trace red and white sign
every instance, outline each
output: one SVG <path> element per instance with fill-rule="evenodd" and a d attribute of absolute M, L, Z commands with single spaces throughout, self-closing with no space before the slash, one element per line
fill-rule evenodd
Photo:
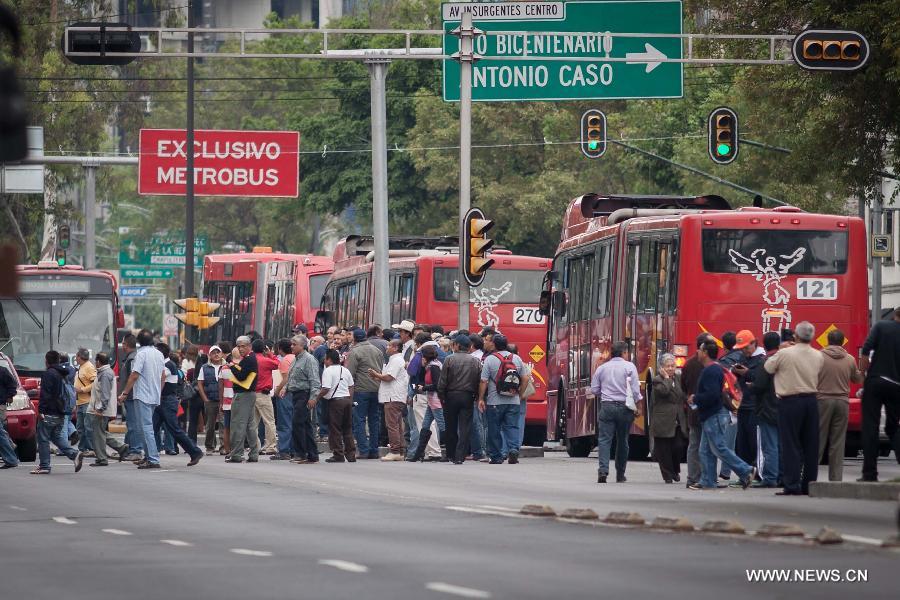
<path fill-rule="evenodd" d="M 199 196 L 299 197 L 299 132 L 218 130 L 194 130 L 194 193 Z M 138 193 L 146 195 L 186 195 L 186 130 L 142 129 L 140 133 L 140 148 Z"/>

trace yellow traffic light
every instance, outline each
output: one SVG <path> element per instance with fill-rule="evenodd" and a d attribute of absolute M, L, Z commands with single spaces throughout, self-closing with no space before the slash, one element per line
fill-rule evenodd
<path fill-rule="evenodd" d="M 207 329 L 216 325 L 222 318 L 208 315 L 220 308 L 220 303 L 203 301 L 197 298 L 188 298 L 184 299 L 177 299 L 172 302 L 187 312 L 174 315 L 178 320 L 189 326 L 196 327 L 200 329 Z"/>
<path fill-rule="evenodd" d="M 851 71 L 862 68 L 868 62 L 869 50 L 869 44 L 865 37 L 858 32 L 842 30 L 808 30 L 797 35 L 792 46 L 792 54 L 794 59 L 800 67 L 809 70 Z"/>
<path fill-rule="evenodd" d="M 494 227 L 494 222 L 485 218 L 483 212 L 477 208 L 473 208 L 466 214 L 464 228 L 465 238 L 462 242 L 463 250 L 461 258 L 464 262 L 464 273 L 467 283 L 472 286 L 476 286 L 482 283 L 485 272 L 494 264 L 494 260 L 487 258 L 487 254 L 494 245 L 494 240 L 487 238 L 487 232 Z"/>

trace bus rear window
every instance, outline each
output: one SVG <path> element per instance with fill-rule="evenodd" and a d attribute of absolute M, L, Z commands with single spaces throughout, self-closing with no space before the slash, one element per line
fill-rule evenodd
<path fill-rule="evenodd" d="M 702 236 L 703 268 L 706 272 L 725 273 L 762 273 L 773 269 L 780 274 L 838 274 L 846 272 L 848 261 L 848 233 L 843 231 L 728 229 L 703 229 Z"/>
<path fill-rule="evenodd" d="M 537 304 L 541 294 L 544 271 L 540 270 L 513 270 L 491 269 L 486 272 L 484 282 L 472 291 L 471 301 L 475 302 L 479 297 L 484 296 L 490 297 L 492 302 L 503 304 Z M 458 271 L 454 268 L 439 268 L 434 268 L 434 291 L 435 301 L 449 301 L 456 302 L 458 298 Z"/>

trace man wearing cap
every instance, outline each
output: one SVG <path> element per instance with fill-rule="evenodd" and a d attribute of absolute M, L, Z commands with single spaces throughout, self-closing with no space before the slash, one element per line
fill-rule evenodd
<path fill-rule="evenodd" d="M 757 421 L 755 407 L 755 397 L 751 390 L 752 373 L 756 372 L 756 367 L 765 362 L 766 352 L 759 346 L 755 335 L 750 330 L 742 330 L 737 333 L 734 349 L 742 351 L 742 360 L 731 368 L 737 378 L 742 392 L 742 400 L 737 413 L 737 428 L 735 446 L 735 453 L 743 460 L 749 464 L 758 466 L 759 462 L 757 458 Z"/>
<path fill-rule="evenodd" d="M 196 377 L 198 382 L 197 389 L 200 397 L 204 403 L 205 417 L 205 449 L 208 456 L 216 451 L 216 432 L 220 403 L 218 380 L 221 369 L 225 363 L 221 347 L 213 344 L 209 351 L 209 360 L 201 367 Z"/>
<path fill-rule="evenodd" d="M 380 409 L 378 400 L 379 380 L 370 376 L 370 370 L 381 373 L 384 362 L 381 350 L 366 340 L 366 331 L 356 328 L 353 332 L 354 343 L 347 355 L 345 366 L 350 373 L 354 382 L 353 401 L 353 432 L 360 458 L 379 459 Z"/>
<path fill-rule="evenodd" d="M 415 323 L 409 320 L 403 320 L 400 324 L 392 325 L 392 329 L 398 332 L 402 346 L 402 352 L 405 363 L 409 363 L 415 351 L 415 346 L 413 338 L 413 331 L 415 327 Z"/>

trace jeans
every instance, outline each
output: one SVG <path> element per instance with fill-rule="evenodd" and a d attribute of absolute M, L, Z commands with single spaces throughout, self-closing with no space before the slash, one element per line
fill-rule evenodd
<path fill-rule="evenodd" d="M 188 420 L 188 428 L 187 433 L 192 442 L 196 443 L 200 416 L 204 412 L 205 408 L 204 402 L 200 396 L 197 394 L 189 401 Z M 212 422 L 213 430 L 215 427 L 215 421 Z"/>
<path fill-rule="evenodd" d="M 230 460 L 237 461 L 242 460 L 244 449 L 244 442 L 248 442 L 249 450 L 248 454 L 250 460 L 258 460 L 260 445 L 254 418 L 257 392 L 237 392 L 234 397 L 231 407 L 231 416 L 230 439 L 231 452 L 229 456 Z"/>
<path fill-rule="evenodd" d="M 151 463 L 155 464 L 159 464 L 159 454 L 158 447 L 155 440 L 153 425 L 153 415 L 157 405 L 147 403 L 135 398 L 134 403 L 138 428 L 138 440 L 142 445 L 146 459 Z"/>
<path fill-rule="evenodd" d="M 67 438 L 71 437 L 72 434 L 76 432 L 76 428 L 72 421 L 72 417 L 70 413 L 63 416 L 64 422 L 64 433 Z"/>
<path fill-rule="evenodd" d="M 687 452 L 687 484 L 696 484 L 700 482 L 701 472 L 701 465 L 699 453 L 702 431 L 702 427 L 698 424 L 691 424 L 689 431 L 689 436 Z"/>
<path fill-rule="evenodd" d="M 527 404 L 527 400 L 521 400 L 520 403 L 519 428 L 519 446 L 521 447 L 524 442 L 525 428 L 526 422 Z"/>
<path fill-rule="evenodd" d="M 74 460 L 79 451 L 69 445 L 67 437 L 64 432 L 64 424 L 63 416 L 59 415 L 45 415 L 37 422 L 37 436 L 39 456 L 39 467 L 48 470 L 51 468 L 50 446 L 51 441 L 66 456 L 71 460 Z"/>
<path fill-rule="evenodd" d="M 426 411 L 422 422 L 421 429 L 430 429 L 433 422 L 436 422 L 438 426 L 438 430 L 442 433 L 446 431 L 446 421 L 445 421 L 443 408 L 433 408 L 429 406 Z"/>
<path fill-rule="evenodd" d="M 321 398 L 316 405 L 316 412 L 318 427 L 318 433 L 320 437 L 326 437 L 329 433 L 329 423 L 330 413 L 328 405 L 328 398 Z"/>
<path fill-rule="evenodd" d="M 473 412 L 472 424 L 470 438 L 470 451 L 474 459 L 484 458 L 486 445 L 485 436 L 484 415 L 476 407 Z"/>
<path fill-rule="evenodd" d="M 319 456 L 313 429 L 312 412 L 308 405 L 310 391 L 289 392 L 293 403 L 292 412 L 292 442 L 297 458 L 303 458 L 313 461 L 318 460 Z"/>
<path fill-rule="evenodd" d="M 520 409 L 519 404 L 502 404 L 500 405 L 488 405 L 485 412 L 488 428 L 488 453 L 491 461 L 500 461 L 504 455 L 518 454 L 519 450 L 518 441 L 519 437 L 518 426 Z"/>
<path fill-rule="evenodd" d="M 364 392 L 356 391 L 353 396 L 353 413 L 352 428 L 359 454 L 363 456 L 372 455 L 377 455 L 379 451 L 380 421 L 380 411 L 377 392 Z"/>
<path fill-rule="evenodd" d="M 615 464 L 617 479 L 624 478 L 629 450 L 628 441 L 631 427 L 636 414 L 623 403 L 601 402 L 598 423 L 598 475 L 606 477 L 609 473 L 609 460 L 613 438 L 616 438 L 616 449 Z"/>
<path fill-rule="evenodd" d="M 407 422 L 406 435 L 408 436 L 407 443 L 407 458 L 411 458 L 413 456 L 418 445 L 418 439 L 419 433 L 415 411 L 413 404 L 414 400 L 412 400 L 407 402 L 406 415 Z"/>
<path fill-rule="evenodd" d="M 160 405 L 157 410 L 154 417 L 154 429 L 158 432 L 159 426 L 157 423 L 157 417 L 160 421 L 160 426 L 163 422 L 167 428 L 174 445 L 176 443 L 182 447 L 192 458 L 203 454 L 199 448 L 188 436 L 182 428 L 177 419 L 177 414 L 179 402 L 176 396 L 171 396 L 163 396 Z"/>
<path fill-rule="evenodd" d="M 160 404 L 155 409 L 153 415 L 153 422 L 154 438 L 157 448 L 163 450 L 169 454 L 177 454 L 177 448 L 172 432 L 170 424 L 163 416 L 165 398 L 163 398 Z M 175 410 L 177 416 L 177 400 Z"/>
<path fill-rule="evenodd" d="M 125 444 L 129 446 L 130 453 L 141 453 L 144 449 L 140 432 L 140 426 L 138 416 L 138 410 L 135 405 L 137 402 L 133 399 L 128 399 L 124 401 L 126 427 Z"/>
<path fill-rule="evenodd" d="M 734 452 L 737 435 L 737 425 L 729 420 L 725 433 L 726 445 Z M 724 479 L 729 479 L 731 475 L 731 469 L 723 462 L 720 466 L 719 474 Z"/>
<path fill-rule="evenodd" d="M 729 445 L 729 428 L 733 428 L 731 424 L 731 413 L 723 407 L 718 413 L 706 419 L 702 424 L 702 433 L 700 449 L 700 456 L 702 468 L 701 485 L 705 488 L 716 488 L 716 462 L 718 458 L 723 464 L 736 472 L 742 480 L 749 476 L 752 471 L 752 467 L 737 456 Z"/>
<path fill-rule="evenodd" d="M 294 407 L 293 405 L 292 392 L 286 391 L 284 397 L 276 397 L 277 405 L 277 427 L 278 453 L 287 456 L 292 456 L 297 454 L 297 449 L 293 446 L 292 439 L 292 428 Z"/>
<path fill-rule="evenodd" d="M 20 464 L 14 448 L 13 443 L 6 430 L 6 410 L 4 406 L 0 406 L 0 456 L 6 464 L 14 466 Z"/>
<path fill-rule="evenodd" d="M 758 427 L 759 445 L 762 457 L 760 468 L 761 476 L 763 485 L 772 487 L 776 486 L 779 478 L 779 433 L 777 425 L 768 423 L 760 419 L 758 422 Z"/>
<path fill-rule="evenodd" d="M 90 421 L 87 417 L 87 413 L 88 403 L 76 406 L 76 413 L 77 417 L 76 428 L 80 437 L 78 444 L 78 451 L 84 451 L 93 450 L 92 437 L 92 430 Z"/>

